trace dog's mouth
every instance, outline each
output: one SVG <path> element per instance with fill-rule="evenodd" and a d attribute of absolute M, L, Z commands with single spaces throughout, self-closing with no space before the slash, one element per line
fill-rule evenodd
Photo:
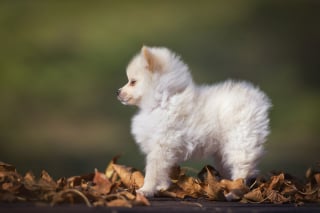
<path fill-rule="evenodd" d="M 126 98 L 121 98 L 123 97 L 118 96 L 118 99 L 122 104 L 127 105 L 128 105 L 129 101 L 133 98 L 130 97 Z"/>

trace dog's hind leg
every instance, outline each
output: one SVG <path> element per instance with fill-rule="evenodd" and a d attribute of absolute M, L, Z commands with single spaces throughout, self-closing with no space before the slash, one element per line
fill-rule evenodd
<path fill-rule="evenodd" d="M 249 179 L 257 175 L 258 171 L 256 169 L 257 163 L 263 152 L 263 148 L 262 144 L 259 144 L 254 141 L 249 141 L 255 138 L 249 138 L 245 137 L 243 138 L 239 137 L 235 139 L 237 140 L 230 141 L 224 146 L 223 157 L 223 161 L 224 171 L 230 171 L 230 179 L 235 180 L 242 178 L 245 185 Z M 229 193 L 225 195 L 227 200 L 231 201 L 232 200 L 237 199 L 243 195 L 246 191 L 244 185 L 239 185 L 239 188 L 235 188 L 229 191 Z"/>

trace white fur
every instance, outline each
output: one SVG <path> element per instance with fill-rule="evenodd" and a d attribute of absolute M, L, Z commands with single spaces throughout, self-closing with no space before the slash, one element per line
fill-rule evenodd
<path fill-rule="evenodd" d="M 258 88 L 247 82 L 237 82 L 229 80 L 212 86 L 198 86 L 193 83 L 188 67 L 176 55 L 166 48 L 143 47 L 141 51 L 128 65 L 127 72 L 129 83 L 119 90 L 119 98 L 124 104 L 137 105 L 141 110 L 132 118 L 132 133 L 141 150 L 146 156 L 146 172 L 144 186 L 137 191 L 147 196 L 153 196 L 158 190 L 167 189 L 170 185 L 169 173 L 172 166 L 192 158 L 213 158 L 217 169 L 223 177 L 232 179 L 247 178 L 257 173 L 256 166 L 264 151 L 263 145 L 269 132 L 269 126 L 268 111 L 271 105 L 267 96 Z M 134 84 L 130 84 L 131 80 L 135 80 Z"/>

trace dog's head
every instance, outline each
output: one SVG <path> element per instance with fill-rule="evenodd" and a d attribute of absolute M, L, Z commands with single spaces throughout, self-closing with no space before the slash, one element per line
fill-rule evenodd
<path fill-rule="evenodd" d="M 117 93 L 118 98 L 124 105 L 135 105 L 140 107 L 144 104 L 150 105 L 155 104 L 150 102 L 162 101 L 164 93 L 166 97 L 182 91 L 192 80 L 187 67 L 178 57 L 166 48 L 152 48 L 143 46 L 139 54 L 134 57 L 129 64 L 126 71 L 128 80 L 128 83 L 118 90 Z"/>

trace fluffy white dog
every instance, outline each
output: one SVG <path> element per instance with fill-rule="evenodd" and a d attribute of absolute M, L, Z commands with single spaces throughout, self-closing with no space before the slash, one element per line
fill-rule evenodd
<path fill-rule="evenodd" d="M 271 105 L 269 99 L 261 90 L 246 82 L 235 82 L 231 80 L 211 86 L 198 86 L 194 84 L 187 65 L 182 62 L 178 56 L 166 48 L 158 47 L 148 47 L 144 46 L 139 54 L 134 57 L 127 67 L 128 83 L 118 91 L 118 98 L 123 104 L 139 106 L 140 111 L 132 118 L 132 133 L 141 150 L 146 156 L 146 172 L 144 186 L 137 191 L 147 196 L 152 196 L 159 190 L 166 190 L 170 185 L 169 173 L 172 167 L 190 158 L 201 158 L 212 157 L 218 170 L 223 177 L 231 179 L 248 178 L 257 174 L 256 166 L 264 151 L 263 145 L 269 132 L 269 126 L 268 111 Z"/>

